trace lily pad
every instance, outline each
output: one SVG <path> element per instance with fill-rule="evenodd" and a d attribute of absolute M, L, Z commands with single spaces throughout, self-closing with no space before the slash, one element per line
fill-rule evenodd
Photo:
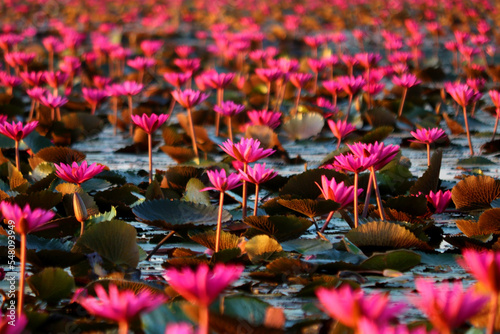
<path fill-rule="evenodd" d="M 54 192 L 45 190 L 38 192 L 34 192 L 27 194 L 20 194 L 12 198 L 6 200 L 12 203 L 15 203 L 21 207 L 23 207 L 29 203 L 31 208 L 41 208 L 47 210 L 51 209 L 62 201 L 62 197 L 63 197 L 61 193 Z"/>
<path fill-rule="evenodd" d="M 81 152 L 67 147 L 56 146 L 54 147 L 50 147 L 44 148 L 39 151 L 35 154 L 35 157 L 47 162 L 55 163 L 59 164 L 60 163 L 70 164 L 73 162 L 78 162 L 78 163 L 82 161 L 86 158 L 85 154 Z"/>
<path fill-rule="evenodd" d="M 202 168 L 198 168 L 190 166 L 176 166 L 168 169 L 165 175 L 164 183 L 166 179 L 166 186 L 173 189 L 181 192 L 185 191 L 187 184 L 192 178 L 200 178 L 204 171 Z"/>
<path fill-rule="evenodd" d="M 295 276 L 307 273 L 309 274 L 315 271 L 314 266 L 305 262 L 295 259 L 281 257 L 269 263 L 266 267 L 270 272 L 277 273 L 282 275 L 291 276 Z"/>
<path fill-rule="evenodd" d="M 294 239 L 300 237 L 312 224 L 312 222 L 306 219 L 294 216 L 250 216 L 245 219 L 244 222 L 265 234 L 273 237 L 280 241 L 284 241 Z"/>
<path fill-rule="evenodd" d="M 457 209 L 466 211 L 491 208 L 490 203 L 494 200 L 500 197 L 500 181 L 494 179 L 488 176 L 478 175 L 480 176 L 468 176 L 453 187 L 452 192 L 452 199 Z"/>
<path fill-rule="evenodd" d="M 279 199 L 278 203 L 292 210 L 300 213 L 310 218 L 323 215 L 328 213 L 332 211 L 336 211 L 341 205 L 331 200 L 327 200 L 321 201 L 309 199 L 290 199 L 292 200 Z"/>
<path fill-rule="evenodd" d="M 252 263 L 258 263 L 264 261 L 271 261 L 285 255 L 280 244 L 274 239 L 266 235 L 259 235 L 252 238 L 246 243 L 245 248 L 247 254 L 249 258 Z"/>
<path fill-rule="evenodd" d="M 64 269 L 58 268 L 45 268 L 44 270 L 29 277 L 27 281 L 31 289 L 37 297 L 51 305 L 57 304 L 61 299 L 68 298 L 72 293 L 75 287 L 74 278 L 69 275 Z"/>
<path fill-rule="evenodd" d="M 212 226 L 217 224 L 218 212 L 218 208 L 214 206 L 208 206 L 177 200 L 162 199 L 144 202 L 134 207 L 132 212 L 140 219 L 151 225 L 159 227 L 168 230 L 173 230 L 188 229 L 197 226 Z M 231 215 L 225 210 L 223 210 L 222 218 L 222 222 L 230 221 Z"/>
<path fill-rule="evenodd" d="M 210 207 L 210 197 L 208 192 L 200 192 L 201 189 L 205 188 L 205 185 L 200 180 L 196 178 L 191 178 L 186 185 L 186 189 L 183 195 L 182 200 L 184 200 L 192 203 L 205 205 Z"/>
<path fill-rule="evenodd" d="M 295 239 L 293 240 L 286 241 L 281 244 L 285 251 L 294 251 L 304 255 L 311 255 L 316 254 L 332 249 L 333 247 L 332 243 L 326 240 L 316 239 Z"/>
<path fill-rule="evenodd" d="M 292 138 L 296 140 L 300 140 L 307 139 L 314 136 L 318 135 L 321 131 L 325 123 L 324 118 L 322 115 L 316 112 L 309 112 L 307 113 L 300 113 L 292 117 L 283 123 L 282 127 L 287 134 Z"/>
<path fill-rule="evenodd" d="M 438 149 L 433 154 L 431 158 L 430 165 L 424 173 L 415 183 L 410 189 L 410 194 L 415 195 L 420 193 L 425 194 L 429 194 L 430 191 L 435 192 L 437 191 L 439 183 L 439 176 L 441 167 L 442 157 L 442 150 Z"/>
<path fill-rule="evenodd" d="M 217 232 L 213 230 L 203 231 L 204 232 L 194 231 L 188 233 L 189 237 L 195 242 L 200 244 L 212 250 L 215 250 L 216 233 Z M 230 249 L 237 248 L 240 241 L 240 239 L 235 235 L 221 230 L 220 242 L 219 246 L 220 250 Z"/>
<path fill-rule="evenodd" d="M 458 165 L 461 166 L 468 166 L 472 165 L 473 166 L 490 165 L 494 165 L 495 163 L 489 159 L 488 159 L 484 157 L 475 156 L 477 157 L 472 157 L 464 159 L 460 159 L 458 162 Z"/>
<path fill-rule="evenodd" d="M 404 250 L 403 249 L 399 250 L 390 251 L 383 253 L 378 253 L 374 254 L 360 264 L 363 269 L 370 270 L 377 270 L 382 271 L 388 269 L 396 270 L 403 272 L 411 269 L 419 264 L 421 259 L 420 255 L 414 252 L 409 250 Z"/>
<path fill-rule="evenodd" d="M 380 249 L 386 249 L 415 248 L 423 250 L 431 250 L 432 248 L 426 243 L 416 237 L 416 235 L 404 227 L 398 224 L 384 221 L 372 221 L 349 231 L 346 235 L 347 238 L 357 246 L 361 248 Z"/>
<path fill-rule="evenodd" d="M 421 195 L 419 196 L 399 196 L 388 199 L 385 203 L 384 206 L 388 208 L 394 209 L 398 211 L 406 213 L 412 216 L 421 216 L 425 214 L 427 210 L 427 200 L 425 196 Z"/>
<path fill-rule="evenodd" d="M 19 192 L 26 192 L 28 188 L 30 185 L 28 181 L 24 178 L 22 174 L 16 167 L 9 163 L 8 165 L 8 169 L 9 181 L 10 189 Z"/>

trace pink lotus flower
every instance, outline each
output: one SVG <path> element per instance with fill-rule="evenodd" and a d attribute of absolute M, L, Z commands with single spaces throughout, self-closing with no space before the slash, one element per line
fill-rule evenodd
<path fill-rule="evenodd" d="M 435 211 L 435 213 L 440 213 L 444 212 L 448 205 L 451 200 L 451 191 L 442 192 L 442 190 L 440 190 L 437 192 L 430 191 L 428 195 L 426 195 L 427 201 L 434 207 Z"/>
<path fill-rule="evenodd" d="M 51 53 L 59 53 L 63 51 L 64 51 L 65 47 L 62 41 L 58 38 L 54 36 L 49 36 L 42 39 L 42 43 L 46 50 Z"/>
<path fill-rule="evenodd" d="M 471 249 L 465 249 L 463 252 L 463 260 L 458 261 L 460 265 L 473 274 L 473 275 L 481 284 L 485 288 L 494 295 L 498 295 L 500 292 L 500 252 L 496 251 L 478 251 Z"/>
<path fill-rule="evenodd" d="M 136 57 L 136 58 L 128 60 L 127 65 L 139 71 L 143 71 L 146 69 L 154 66 L 156 62 L 154 59 L 150 58 L 140 57 Z"/>
<path fill-rule="evenodd" d="M 194 52 L 194 47 L 187 45 L 180 45 L 175 47 L 174 52 L 181 58 L 188 58 L 190 54 Z"/>
<path fill-rule="evenodd" d="M 256 139 L 250 138 L 242 138 L 239 143 L 234 144 L 232 141 L 228 140 L 221 145 L 219 145 L 223 151 L 237 160 L 247 164 L 269 156 L 273 154 L 276 151 L 272 149 L 266 149 L 260 148 L 260 141 Z"/>
<path fill-rule="evenodd" d="M 445 284 L 437 285 L 427 279 L 417 278 L 415 284 L 420 297 L 410 297 L 411 302 L 424 313 L 426 314 L 433 326 L 443 334 L 450 333 L 471 317 L 479 313 L 487 301 L 487 297 L 477 295 L 472 288 L 466 291 L 463 290 L 462 283 L 458 281 L 451 285 Z"/>
<path fill-rule="evenodd" d="M 182 85 L 183 85 L 190 79 L 190 75 L 185 73 L 169 72 L 167 72 L 163 74 L 163 76 L 164 80 L 173 86 L 178 89 L 180 89 Z"/>
<path fill-rule="evenodd" d="M 54 120 L 55 116 L 55 112 L 56 108 L 58 110 L 57 115 L 57 119 L 60 120 L 61 118 L 59 108 L 68 103 L 68 99 L 66 97 L 62 96 L 54 95 L 50 92 L 46 92 L 46 94 L 41 96 L 40 97 L 40 103 L 41 103 L 47 107 L 52 109 L 51 116 L 52 120 Z"/>
<path fill-rule="evenodd" d="M 339 121 L 328 120 L 327 122 L 329 127 L 333 134 L 338 140 L 337 147 L 337 149 L 339 149 L 342 139 L 350 133 L 356 130 L 356 128 L 350 123 L 346 120 L 337 120 Z"/>
<path fill-rule="evenodd" d="M 108 292 L 99 284 L 94 287 L 97 297 L 87 296 L 80 296 L 77 300 L 90 314 L 115 321 L 119 323 L 119 333 L 127 333 L 129 324 L 127 323 L 142 313 L 152 311 L 166 301 L 165 296 L 160 294 L 154 294 L 145 289 L 139 293 L 129 290 L 124 290 L 120 291 L 116 285 L 110 284 L 108 288 Z"/>
<path fill-rule="evenodd" d="M 118 86 L 121 92 L 121 95 L 133 96 L 139 94 L 142 90 L 144 86 L 140 83 L 138 83 L 134 81 L 125 81 Z"/>
<path fill-rule="evenodd" d="M 268 84 L 269 84 L 279 79 L 283 76 L 283 72 L 280 69 L 276 68 L 269 69 L 267 68 L 259 68 L 255 69 L 255 71 L 256 75 L 264 82 Z"/>
<path fill-rule="evenodd" d="M 34 232 L 39 231 L 53 227 L 53 224 L 47 224 L 54 217 L 55 213 L 53 212 L 38 208 L 32 210 L 29 204 L 27 204 L 21 209 L 17 204 L 4 201 L 0 203 L 0 211 L 5 219 L 14 221 L 14 229 L 16 233 L 25 235 Z"/>
<path fill-rule="evenodd" d="M 201 60 L 199 58 L 187 59 L 183 59 L 176 59 L 174 60 L 174 64 L 178 67 L 184 72 L 188 73 L 191 75 L 200 68 L 201 64 Z"/>
<path fill-rule="evenodd" d="M 400 76 L 401 77 L 394 76 L 392 80 L 395 85 L 402 87 L 407 89 L 412 87 L 421 83 L 421 82 L 414 74 L 408 73 L 406 73 Z"/>
<path fill-rule="evenodd" d="M 240 175 L 242 180 L 255 184 L 256 188 L 255 192 L 254 215 L 255 217 L 257 214 L 258 205 L 259 197 L 259 188 L 260 184 L 264 183 L 277 176 L 278 174 L 272 169 L 266 169 L 266 164 L 265 163 L 261 164 L 255 164 L 254 168 L 248 166 L 246 172 L 239 168 Z"/>
<path fill-rule="evenodd" d="M 165 330 L 165 334 L 195 334 L 195 332 L 192 327 L 189 323 L 176 323 L 174 324 L 169 324 L 167 325 Z"/>
<path fill-rule="evenodd" d="M 57 176 L 65 181 L 78 184 L 80 186 L 84 182 L 91 179 L 96 175 L 102 172 L 105 168 L 105 166 L 94 163 L 88 166 L 87 161 L 83 161 L 81 165 L 74 161 L 71 165 L 62 163 L 58 164 L 54 164 L 56 171 L 56 176 Z"/>
<path fill-rule="evenodd" d="M 194 271 L 187 267 L 180 270 L 172 268 L 165 271 L 164 276 L 170 286 L 190 302 L 197 305 L 207 307 L 219 296 L 226 287 L 239 278 L 245 267 L 239 265 L 221 264 L 220 263 L 215 265 L 211 270 L 206 264 L 202 264 Z"/>
<path fill-rule="evenodd" d="M 351 96 L 357 94 L 362 88 L 366 83 L 365 79 L 361 76 L 354 77 L 346 76 L 342 76 L 338 78 L 338 82 L 340 86 L 341 86 L 345 93 Z"/>
<path fill-rule="evenodd" d="M 409 328 L 405 325 L 391 326 L 387 324 L 379 324 L 375 321 L 365 318 L 363 318 L 359 321 L 358 330 L 359 333 L 368 334 L 439 334 L 439 331 L 433 330 L 427 331 L 426 326 L 421 326 L 417 328 Z"/>
<path fill-rule="evenodd" d="M 428 167 L 430 164 L 430 145 L 436 141 L 442 139 L 446 137 L 446 133 L 442 129 L 436 128 L 430 129 L 418 129 L 414 132 L 409 132 L 417 139 L 410 141 L 419 143 L 426 144 L 427 148 L 427 155 Z"/>
<path fill-rule="evenodd" d="M 223 89 L 225 88 L 231 83 L 235 76 L 235 73 L 225 73 L 209 72 L 204 74 L 203 75 L 203 80 L 205 84 L 215 89 Z"/>
<path fill-rule="evenodd" d="M 355 59 L 364 67 L 368 69 L 368 68 L 372 68 L 375 67 L 382 58 L 380 54 L 370 53 L 365 53 L 367 52 L 363 53 L 359 53 L 355 55 Z"/>
<path fill-rule="evenodd" d="M 100 76 L 97 75 L 92 78 L 92 81 L 95 87 L 101 90 L 105 90 L 106 87 L 111 84 L 112 80 L 112 79 L 108 77 Z"/>
<path fill-rule="evenodd" d="M 57 90 L 59 86 L 60 86 L 65 83 L 65 82 L 68 78 L 68 75 L 65 73 L 60 71 L 54 72 L 46 71 L 45 74 L 45 80 L 49 86 L 55 90 Z"/>
<path fill-rule="evenodd" d="M 10 66 L 15 67 L 21 66 L 22 67 L 27 71 L 27 67 L 34 59 L 36 55 L 35 53 L 17 52 L 16 52 L 5 53 L 4 58 L 5 60 Z"/>
<path fill-rule="evenodd" d="M 22 84 L 22 79 L 16 76 L 10 75 L 4 72 L 0 72 L 0 85 L 4 87 L 8 87 L 6 91 L 8 95 L 12 95 L 13 93 L 13 87 L 20 86 L 18 85 Z"/>
<path fill-rule="evenodd" d="M 189 89 L 184 90 L 177 90 L 172 92 L 172 95 L 175 100 L 186 109 L 192 108 L 206 100 L 210 95 L 202 92 Z"/>
<path fill-rule="evenodd" d="M 38 121 L 33 121 L 25 125 L 21 122 L 13 122 L 12 123 L 4 122 L 0 124 L 0 134 L 12 139 L 17 142 L 23 139 L 33 131 L 35 130 L 38 124 Z"/>
<path fill-rule="evenodd" d="M 36 87 L 31 88 L 26 90 L 27 95 L 32 99 L 36 101 L 40 102 L 41 96 L 47 94 L 47 90 L 44 88 L 34 86 Z"/>
<path fill-rule="evenodd" d="M 35 72 L 37 71 L 34 71 L 30 72 L 22 72 L 19 74 L 20 76 L 28 85 L 38 87 L 36 86 L 41 86 L 45 81 L 44 75 L 45 77 L 45 75 L 43 71 Z"/>
<path fill-rule="evenodd" d="M 276 112 L 265 110 L 254 110 L 246 112 L 248 116 L 253 125 L 263 125 L 268 126 L 273 129 L 277 128 L 281 123 L 280 119 L 283 113 L 279 112 Z"/>
<path fill-rule="evenodd" d="M 390 305 L 388 296 L 385 294 L 373 294 L 366 297 L 362 289 L 354 290 L 348 285 L 344 285 L 339 288 L 333 289 L 320 288 L 316 290 L 316 294 L 323 309 L 329 316 L 337 320 L 346 326 L 355 329 L 357 328 L 361 319 L 364 318 L 371 320 L 379 324 L 388 324 L 401 310 L 405 308 L 405 305 L 401 304 Z"/>
<path fill-rule="evenodd" d="M 214 106 L 214 110 L 222 115 L 230 117 L 240 113 L 245 110 L 245 106 L 243 105 L 237 104 L 232 101 L 224 101 L 226 102 L 222 102 L 220 107 L 218 106 Z"/>
<path fill-rule="evenodd" d="M 151 58 L 162 48 L 163 44 L 163 42 L 158 40 L 143 40 L 140 45 L 140 47 L 143 52 L 146 56 L 147 57 Z"/>
<path fill-rule="evenodd" d="M 232 173 L 227 176 L 225 170 L 221 169 L 220 171 L 215 170 L 213 171 L 208 170 L 207 173 L 209 179 L 213 186 L 204 188 L 199 191 L 215 190 L 216 191 L 223 192 L 239 187 L 241 184 L 241 178 L 239 174 Z"/>
<path fill-rule="evenodd" d="M 82 87 L 82 95 L 85 100 L 90 104 L 92 109 L 91 114 L 94 115 L 97 107 L 108 95 L 108 94 L 105 90 L 88 88 L 84 87 L 83 89 Z"/>
<path fill-rule="evenodd" d="M 81 62 L 79 58 L 78 57 L 70 56 L 65 56 L 62 62 L 60 62 L 59 67 L 62 72 L 66 73 L 71 77 L 75 75 L 79 70 L 81 67 Z"/>
<path fill-rule="evenodd" d="M 131 117 L 134 124 L 138 126 L 146 132 L 146 133 L 151 134 L 159 128 L 163 124 L 167 121 L 169 115 L 163 114 L 158 115 L 153 113 L 152 115 L 143 114 L 142 117 L 138 115 L 132 115 Z"/>
<path fill-rule="evenodd" d="M 319 188 L 323 196 L 326 200 L 331 200 L 336 202 L 340 204 L 340 210 L 346 207 L 354 201 L 354 186 L 345 186 L 343 181 L 339 183 L 336 182 L 335 177 L 330 180 L 324 175 L 322 175 L 321 180 L 321 187 L 316 181 L 315 183 Z M 357 189 L 357 197 L 363 192 L 363 189 Z"/>
<path fill-rule="evenodd" d="M 471 89 L 468 85 L 464 84 L 457 83 L 451 84 L 453 83 L 445 84 L 445 89 L 460 106 L 465 107 L 476 99 L 476 94 L 473 89 Z"/>
<path fill-rule="evenodd" d="M 13 318 L 11 318 L 11 316 L 6 314 L 0 318 L 0 333 L 5 334 L 22 334 L 25 330 L 25 328 L 28 323 L 28 318 L 23 314 L 20 316 L 13 316 Z M 12 323 L 16 324 L 13 327 Z"/>
<path fill-rule="evenodd" d="M 383 143 L 378 143 L 377 141 L 369 144 L 358 142 L 351 145 L 347 145 L 351 151 L 353 153 L 357 156 L 374 156 L 375 160 L 373 166 L 375 170 L 379 170 L 389 163 L 396 156 L 399 151 L 400 147 L 397 145 L 386 145 Z"/>

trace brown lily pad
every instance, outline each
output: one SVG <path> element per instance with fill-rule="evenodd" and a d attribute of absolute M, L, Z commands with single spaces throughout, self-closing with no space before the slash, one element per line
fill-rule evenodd
<path fill-rule="evenodd" d="M 216 230 L 207 230 L 209 231 L 198 232 L 194 231 L 187 234 L 193 241 L 206 247 L 212 250 L 215 250 L 216 236 Z M 237 248 L 240 241 L 240 239 L 235 235 L 221 230 L 219 249 L 221 250 Z"/>
<path fill-rule="evenodd" d="M 82 161 L 86 158 L 85 154 L 79 151 L 71 149 L 72 148 L 55 146 L 53 147 L 47 147 L 42 149 L 35 154 L 34 158 L 39 158 L 46 162 L 57 163 L 57 164 L 61 163 L 70 164 L 73 162 L 78 162 L 78 163 Z"/>
<path fill-rule="evenodd" d="M 309 199 L 292 199 L 288 200 L 284 199 L 279 199 L 278 202 L 279 204 L 288 208 L 296 212 L 298 212 L 310 218 L 312 218 L 326 214 L 332 211 L 336 211 L 341 205 L 331 200 L 327 200 L 321 201 Z"/>
<path fill-rule="evenodd" d="M 431 158 L 430 165 L 424 173 L 415 183 L 410 189 L 410 194 L 416 195 L 420 193 L 425 194 L 429 194 L 429 191 L 436 192 L 439 184 L 439 177 L 442 159 L 442 151 L 439 149 L 434 152 Z"/>
<path fill-rule="evenodd" d="M 468 176 L 453 187 L 452 192 L 452 199 L 457 209 L 468 211 L 473 210 L 486 209 L 491 207 L 490 203 L 496 198 L 500 197 L 500 182 L 488 176 L 478 175 L 480 176 Z"/>
<path fill-rule="evenodd" d="M 258 230 L 264 234 L 275 237 L 279 241 L 284 241 L 294 239 L 300 237 L 312 224 L 312 222 L 306 219 L 294 216 L 252 216 L 245 218 L 244 222 L 249 225 Z"/>

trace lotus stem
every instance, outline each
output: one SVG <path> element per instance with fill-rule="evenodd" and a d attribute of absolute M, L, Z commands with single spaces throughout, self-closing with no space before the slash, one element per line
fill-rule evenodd
<path fill-rule="evenodd" d="M 54 121 L 55 119 L 55 108 L 51 108 L 51 120 Z"/>
<path fill-rule="evenodd" d="M 499 118 L 499 116 L 496 117 L 496 119 L 495 123 L 492 137 L 491 141 L 493 141 L 495 138 L 498 124 Z M 500 114 L 500 108 L 498 109 L 497 110 L 497 115 L 499 114 Z"/>
<path fill-rule="evenodd" d="M 194 130 L 194 126 L 192 118 L 191 109 L 192 108 L 187 108 L 188 118 L 190 129 L 192 142 L 193 148 L 196 158 L 197 159 L 199 159 L 199 155 L 197 146 L 196 135 Z"/>
<path fill-rule="evenodd" d="M 219 137 L 220 127 L 220 113 L 216 112 L 215 127 L 215 136 Z M 222 88 L 218 88 L 217 91 L 217 106 L 220 108 L 223 101 L 223 90 Z"/>
<path fill-rule="evenodd" d="M 371 193 L 373 185 L 373 180 L 371 176 L 370 176 L 367 188 L 366 193 L 363 211 L 362 214 L 362 218 L 366 218 L 368 213 L 369 206 L 369 202 L 371 197 Z"/>
<path fill-rule="evenodd" d="M 266 105 L 265 110 L 268 110 L 269 109 L 270 97 L 271 86 L 271 82 L 268 82 L 267 85 L 267 90 L 266 101 Z"/>
<path fill-rule="evenodd" d="M 379 212 L 380 218 L 381 220 L 385 220 L 385 216 L 383 206 L 379 189 L 377 182 L 375 170 L 373 166 L 371 168 L 371 175 L 370 179 L 373 180 L 373 187 L 375 191 L 377 204 Z"/>
<path fill-rule="evenodd" d="M 493 334 L 495 330 L 496 316 L 498 312 L 498 294 L 496 291 L 491 298 L 492 298 L 492 304 L 490 308 L 489 316 L 488 321 L 488 325 L 486 333 L 489 334 Z"/>
<path fill-rule="evenodd" d="M 368 105 L 368 109 L 372 109 L 371 96 L 371 95 L 368 88 L 367 91 L 367 95 Z M 370 68 L 368 65 L 367 70 L 367 87 L 371 86 L 370 85 Z"/>
<path fill-rule="evenodd" d="M 209 334 L 209 311 L 208 306 L 199 305 L 199 316 L 198 323 L 199 329 L 198 334 Z"/>
<path fill-rule="evenodd" d="M 147 261 L 151 260 L 150 259 L 158 250 L 175 232 L 176 231 L 170 231 L 155 247 L 148 255 L 145 260 Z"/>
<path fill-rule="evenodd" d="M 118 98 L 116 97 L 114 97 L 112 98 L 113 102 L 113 106 L 114 122 L 114 127 L 113 134 L 115 137 L 117 133 L 118 115 L 117 117 L 118 107 Z"/>
<path fill-rule="evenodd" d="M 21 233 L 21 247 L 20 262 L 21 260 L 20 267 L 21 265 L 20 272 L 18 298 L 17 312 L 18 318 L 22 315 L 23 310 L 24 298 L 25 275 L 26 257 L 26 233 Z"/>
<path fill-rule="evenodd" d="M 51 73 L 54 69 L 54 53 L 53 51 L 49 51 L 49 70 Z"/>
<path fill-rule="evenodd" d="M 35 108 L 35 100 L 32 100 L 30 108 L 29 116 L 28 117 L 28 121 L 31 121 L 32 120 Z"/>
<path fill-rule="evenodd" d="M 167 114 L 168 114 L 167 122 L 169 122 L 171 118 L 170 116 L 172 115 L 176 102 L 176 100 L 172 97 Z"/>
<path fill-rule="evenodd" d="M 358 198 L 357 194 L 359 179 L 359 174 L 356 172 L 354 175 L 354 225 L 356 229 L 358 226 L 358 219 L 359 221 L 358 212 Z"/>
<path fill-rule="evenodd" d="M 138 81 L 139 83 L 143 83 L 144 75 L 144 71 L 142 68 L 140 71 L 139 69 L 138 77 Z"/>
<path fill-rule="evenodd" d="M 93 105 L 91 111 L 91 115 L 95 115 L 96 110 L 97 106 L 98 105 Z"/>
<path fill-rule="evenodd" d="M 230 139 L 232 143 L 233 141 L 232 124 L 232 117 L 230 116 L 228 116 L 228 129 L 229 139 Z"/>
<path fill-rule="evenodd" d="M 346 122 L 349 118 L 350 110 L 352 105 L 353 95 L 351 95 L 353 94 L 349 95 L 349 100 L 346 116 L 346 120 L 345 118 Z"/>
<path fill-rule="evenodd" d="M 17 139 L 15 142 L 15 155 L 16 167 L 20 172 L 20 161 L 19 146 L 19 142 Z"/>
<path fill-rule="evenodd" d="M 219 206 L 218 215 L 217 226 L 216 235 L 215 252 L 216 254 L 219 250 L 220 238 L 221 233 L 222 217 L 223 209 L 224 195 L 224 191 L 221 191 L 220 193 Z"/>
<path fill-rule="evenodd" d="M 300 100 L 301 88 L 299 87 L 297 91 L 297 95 L 295 101 L 294 109 L 292 111 L 291 116 L 295 116 L 297 114 L 298 110 L 298 108 Z"/>
<path fill-rule="evenodd" d="M 319 75 L 319 73 L 317 72 L 314 73 L 314 78 L 312 90 L 312 94 L 315 95 L 317 90 L 317 83 Z"/>
<path fill-rule="evenodd" d="M 335 211 L 331 211 L 327 217 L 327 219 L 326 219 L 324 224 L 320 231 L 320 233 L 323 233 L 326 229 L 331 219 L 332 218 Z"/>
<path fill-rule="evenodd" d="M 427 166 L 430 166 L 430 143 L 427 143 Z"/>
<path fill-rule="evenodd" d="M 245 219 L 247 214 L 247 183 L 244 179 L 242 182 L 242 219 Z M 247 164 L 245 161 L 244 166 L 244 173 L 247 173 L 248 162 Z"/>
<path fill-rule="evenodd" d="M 152 158 L 152 134 L 150 133 L 148 133 L 148 147 L 149 165 L 149 182 L 151 185 L 153 176 L 152 175 L 152 165 L 153 167 Z"/>
<path fill-rule="evenodd" d="M 81 226 L 80 233 L 80 237 L 83 235 L 84 231 L 84 221 L 82 221 L 80 222 Z"/>
<path fill-rule="evenodd" d="M 60 107 L 56 108 L 56 111 L 57 121 L 61 121 L 62 117 L 61 116 L 60 108 L 58 108 Z"/>
<path fill-rule="evenodd" d="M 476 102 L 473 102 L 471 112 L 471 117 L 473 117 L 474 119 L 475 116 Z"/>
<path fill-rule="evenodd" d="M 255 189 L 256 187 L 255 194 L 254 211 L 253 215 L 256 216 L 257 216 L 258 203 L 259 197 L 259 184 L 255 184 Z"/>
<path fill-rule="evenodd" d="M 473 156 L 474 154 L 474 153 L 471 140 L 469 127 L 468 122 L 466 107 L 464 104 L 463 108 L 464 118 L 466 129 L 468 142 L 470 150 L 470 155 Z"/>
<path fill-rule="evenodd" d="M 118 325 L 118 334 L 128 334 L 129 330 L 129 325 L 127 321 L 120 321 Z"/>
<path fill-rule="evenodd" d="M 130 118 L 132 116 L 133 112 L 133 106 L 132 108 L 133 103 L 132 99 L 132 95 L 128 95 L 128 102 Z M 129 128 L 129 132 L 131 138 L 133 135 L 133 123 L 131 119 L 130 121 Z"/>
<path fill-rule="evenodd" d="M 405 88 L 404 87 L 403 93 L 400 104 L 398 112 L 398 118 L 401 117 L 404 105 L 405 99 L 407 94 L 407 90 L 409 89 Z"/>

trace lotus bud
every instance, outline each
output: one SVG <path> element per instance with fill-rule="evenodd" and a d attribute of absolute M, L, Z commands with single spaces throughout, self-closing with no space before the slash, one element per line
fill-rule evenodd
<path fill-rule="evenodd" d="M 75 192 L 73 195 L 73 201 L 74 213 L 77 220 L 81 223 L 82 223 L 87 220 L 88 216 L 87 210 L 84 202 L 79 193 Z"/>

